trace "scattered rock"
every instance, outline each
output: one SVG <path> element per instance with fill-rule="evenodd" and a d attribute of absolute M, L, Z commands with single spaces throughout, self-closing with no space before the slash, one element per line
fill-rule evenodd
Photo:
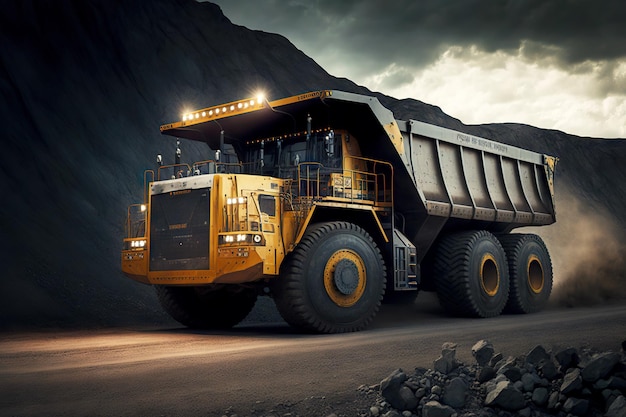
<path fill-rule="evenodd" d="M 458 377 L 452 379 L 445 389 L 445 392 L 443 396 L 443 403 L 452 407 L 457 408 L 462 408 L 465 404 L 465 398 L 468 387 L 463 379 Z"/>
<path fill-rule="evenodd" d="M 589 349 L 577 350 L 573 348 L 562 349 L 554 355 L 539 344 L 521 357 L 505 357 L 501 353 L 493 354 L 494 348 L 489 342 L 482 340 L 473 345 L 470 352 L 477 362 L 469 367 L 456 359 L 456 344 L 446 342 L 442 347 L 442 354 L 434 363 L 434 369 L 416 368 L 414 375 L 408 375 L 399 368 L 378 384 L 381 401 L 369 410 L 368 417 L 511 417 L 547 417 L 551 416 L 568 417 L 626 417 L 626 355 L 609 352 L 595 354 Z"/>
<path fill-rule="evenodd" d="M 535 375 L 531 373 L 526 373 L 521 376 L 521 380 L 524 392 L 532 392 L 534 389 L 536 381 L 536 375 Z"/>
<path fill-rule="evenodd" d="M 450 417 L 457 412 L 455 409 L 447 405 L 443 405 L 436 401 L 429 401 L 424 405 L 422 413 L 424 417 Z"/>
<path fill-rule="evenodd" d="M 496 372 L 495 369 L 490 366 L 487 366 L 482 368 L 479 372 L 477 379 L 478 383 L 483 383 L 492 379 L 496 376 Z"/>
<path fill-rule="evenodd" d="M 548 399 L 549 393 L 547 388 L 543 387 L 539 387 L 534 390 L 531 398 L 534 404 L 541 406 L 545 405 Z"/>
<path fill-rule="evenodd" d="M 565 395 L 576 392 L 582 389 L 583 385 L 582 379 L 580 374 L 580 370 L 577 368 L 573 368 L 566 374 L 561 385 L 560 390 L 559 390 L 561 394 Z"/>
<path fill-rule="evenodd" d="M 525 407 L 525 399 L 522 393 L 518 390 L 514 388 L 510 381 L 501 381 L 496 385 L 495 389 L 488 393 L 485 401 L 485 405 L 492 406 L 498 406 L 504 409 L 512 411 L 520 410 Z"/>
<path fill-rule="evenodd" d="M 391 406 L 399 410 L 409 410 L 414 408 L 418 405 L 418 401 L 413 392 L 409 387 L 404 384 L 408 379 L 406 374 L 401 369 L 397 369 L 380 383 L 381 393 L 385 400 L 389 402 Z"/>
<path fill-rule="evenodd" d="M 610 352 L 606 352 L 595 356 L 582 370 L 582 377 L 585 381 L 594 382 L 608 375 L 612 368 L 620 361 L 620 356 L 618 353 Z"/>
<path fill-rule="evenodd" d="M 450 342 L 443 343 L 441 356 L 434 361 L 434 369 L 440 373 L 447 374 L 458 367 L 460 363 L 455 359 L 457 345 Z"/>
<path fill-rule="evenodd" d="M 557 378 L 559 375 L 559 373 L 554 363 L 550 360 L 546 361 L 543 361 L 539 364 L 538 369 L 543 376 L 549 380 L 553 380 Z"/>
<path fill-rule="evenodd" d="M 626 417 L 626 398 L 622 395 L 615 399 L 606 412 L 605 417 Z"/>
<path fill-rule="evenodd" d="M 579 364 L 580 360 L 576 349 L 570 347 L 560 351 L 555 354 L 555 358 L 559 364 L 562 370 L 577 366 Z"/>
<path fill-rule="evenodd" d="M 572 414 L 576 416 L 583 416 L 587 411 L 589 407 L 589 400 L 570 397 L 565 402 L 563 406 L 563 411 Z"/>
<path fill-rule="evenodd" d="M 526 359 L 526 363 L 537 365 L 543 361 L 547 361 L 551 360 L 551 356 L 547 352 L 543 346 L 537 345 L 527 354 Z"/>
<path fill-rule="evenodd" d="M 485 340 L 481 340 L 474 345 L 471 350 L 473 356 L 476 360 L 479 366 L 483 367 L 483 366 L 487 365 L 492 358 L 494 354 L 494 350 L 493 345 L 489 342 Z"/>

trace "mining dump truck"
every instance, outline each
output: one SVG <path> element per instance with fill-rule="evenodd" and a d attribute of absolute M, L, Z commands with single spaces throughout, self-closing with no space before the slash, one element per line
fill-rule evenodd
<path fill-rule="evenodd" d="M 213 106 L 185 114 L 180 121 L 161 126 L 162 134 L 208 144 L 206 160 L 183 163 L 179 144 L 172 164 L 165 164 L 160 156 L 156 168 L 145 172 L 143 202 L 129 207 L 126 235 L 121 256 L 122 271 L 132 279 L 154 286 L 163 308 L 176 320 L 187 327 L 209 329 L 233 327 L 248 315 L 260 295 L 272 296 L 284 321 L 305 332 L 330 333 L 357 331 L 369 326 L 385 298 L 391 302 L 414 299 L 419 290 L 436 292 L 443 308 L 456 316 L 491 317 L 507 312 L 532 313 L 546 305 L 552 288 L 552 263 L 544 242 L 534 234 L 510 233 L 515 228 L 555 223 L 553 183 L 556 158 L 464 133 L 413 120 L 399 120 L 374 97 L 326 89 L 272 101 L 260 96 Z"/>

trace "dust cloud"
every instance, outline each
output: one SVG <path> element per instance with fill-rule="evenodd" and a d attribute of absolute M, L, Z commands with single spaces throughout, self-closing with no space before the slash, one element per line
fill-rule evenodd
<path fill-rule="evenodd" d="M 626 300 L 626 242 L 624 242 L 624 229 L 614 222 L 614 217 L 602 209 L 593 206 L 589 203 L 585 203 L 570 190 L 561 189 L 557 195 L 557 222 L 550 226 L 531 230 L 543 238 L 547 245 L 553 262 L 554 284 L 551 300 L 552 304 L 561 307 L 594 306 Z"/>

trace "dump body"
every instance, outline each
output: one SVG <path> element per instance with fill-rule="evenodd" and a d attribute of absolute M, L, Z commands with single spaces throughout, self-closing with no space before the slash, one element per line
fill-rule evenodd
<path fill-rule="evenodd" d="M 444 229 L 482 229 L 500 233 L 508 232 L 517 227 L 546 225 L 555 222 L 553 179 L 555 158 L 475 136 L 412 120 L 407 122 L 397 121 L 403 138 L 404 148 L 401 158 L 405 169 L 403 175 L 396 169 L 396 190 L 411 190 L 414 196 L 404 194 L 403 198 L 396 198 L 397 209 L 404 214 L 407 225 L 407 232 L 418 249 L 418 254 L 425 254 L 435 238 Z M 417 204 L 413 201 L 406 205 L 406 197 L 419 199 Z"/>

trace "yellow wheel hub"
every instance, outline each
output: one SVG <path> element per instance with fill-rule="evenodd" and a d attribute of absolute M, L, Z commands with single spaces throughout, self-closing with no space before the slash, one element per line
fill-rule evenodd
<path fill-rule="evenodd" d="M 324 286 L 327 293 L 331 300 L 337 305 L 341 307 L 350 307 L 357 303 L 361 298 L 365 290 L 366 284 L 366 271 L 364 263 L 361 257 L 353 251 L 346 249 L 342 249 L 334 253 L 329 259 L 324 269 Z"/>
<path fill-rule="evenodd" d="M 497 294 L 499 289 L 500 279 L 497 263 L 493 255 L 488 253 L 482 257 L 480 267 L 480 280 L 483 291 L 489 296 L 492 297 Z"/>
<path fill-rule="evenodd" d="M 533 255 L 528 258 L 527 271 L 528 283 L 530 288 L 533 293 L 538 294 L 543 290 L 545 279 L 542 265 L 538 257 Z"/>

